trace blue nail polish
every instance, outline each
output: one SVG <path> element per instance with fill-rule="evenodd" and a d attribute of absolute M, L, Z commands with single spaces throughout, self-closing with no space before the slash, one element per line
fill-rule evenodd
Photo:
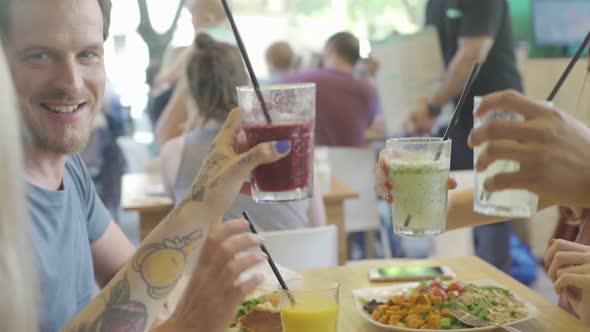
<path fill-rule="evenodd" d="M 288 152 L 291 148 L 291 142 L 287 140 L 283 141 L 281 141 L 276 143 L 275 146 L 275 150 L 279 153 L 284 153 Z"/>

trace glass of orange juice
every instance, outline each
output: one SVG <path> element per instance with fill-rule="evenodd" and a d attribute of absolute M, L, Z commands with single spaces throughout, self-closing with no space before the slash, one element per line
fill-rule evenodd
<path fill-rule="evenodd" d="M 337 282 L 319 279 L 307 278 L 300 278 L 286 281 L 289 291 L 281 290 L 280 299 L 280 308 L 283 330 L 283 332 L 336 332 L 338 319 L 339 305 L 339 285 Z"/>

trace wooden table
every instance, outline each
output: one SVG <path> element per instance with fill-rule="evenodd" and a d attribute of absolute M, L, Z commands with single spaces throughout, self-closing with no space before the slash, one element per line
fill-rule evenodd
<path fill-rule="evenodd" d="M 536 293 L 525 286 L 477 257 L 467 257 L 418 260 L 384 260 L 362 261 L 351 265 L 334 268 L 299 271 L 302 276 L 327 279 L 340 282 L 340 307 L 338 327 L 338 332 L 383 332 L 387 331 L 367 322 L 355 309 L 352 293 L 352 289 L 391 285 L 396 283 L 369 283 L 367 273 L 370 268 L 394 265 L 437 266 L 449 266 L 456 272 L 458 281 L 490 280 L 495 281 L 535 305 L 540 311 L 540 315 L 533 319 L 515 326 L 524 332 L 561 331 L 566 332 L 577 332 L 588 331 L 583 322 L 561 309 L 554 303 L 549 302 Z M 168 302 L 172 309 L 176 304 L 187 284 L 189 278 L 183 278 L 170 296 Z"/>
<path fill-rule="evenodd" d="M 122 199 L 121 206 L 126 211 L 134 211 L 139 214 L 140 230 L 140 239 L 143 240 L 171 210 L 173 206 L 173 202 L 163 191 L 162 181 L 159 174 L 143 173 L 132 173 L 123 176 L 122 185 Z M 358 198 L 358 194 L 338 179 L 333 178 L 331 182 L 331 191 L 324 194 L 323 197 L 326 209 L 327 219 L 327 223 L 336 225 L 338 227 L 339 247 L 339 264 L 345 264 L 348 252 L 344 222 L 344 200 Z"/>
<path fill-rule="evenodd" d="M 123 175 L 122 184 L 122 188 L 121 205 L 124 211 L 133 211 L 139 213 L 140 239 L 143 240 L 159 223 L 170 212 L 174 205 L 172 199 L 165 194 L 160 174 L 155 173 L 132 173 Z"/>
<path fill-rule="evenodd" d="M 461 257 L 457 258 L 449 258 L 418 260 L 395 260 L 389 261 L 379 260 L 356 263 L 351 265 L 328 269 L 308 270 L 299 272 L 305 277 L 315 277 L 337 281 L 341 284 L 340 295 L 340 308 L 338 332 L 378 332 L 385 331 L 364 320 L 355 309 L 351 289 L 363 288 L 393 284 L 395 283 L 369 283 L 366 272 L 371 268 L 391 265 L 444 266 L 450 266 L 455 272 L 459 281 L 472 281 L 485 279 L 496 281 L 508 289 L 520 295 L 525 299 L 538 307 L 541 313 L 538 317 L 528 322 L 522 323 L 516 326 L 524 332 L 535 331 L 566 331 L 570 332 L 587 331 L 583 323 L 554 304 L 549 302 L 533 291 L 487 263 L 476 257 Z"/>

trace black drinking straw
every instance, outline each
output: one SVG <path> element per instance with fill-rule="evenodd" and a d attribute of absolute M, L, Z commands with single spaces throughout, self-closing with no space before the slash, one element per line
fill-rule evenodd
<path fill-rule="evenodd" d="M 245 47 L 243 42 L 230 9 L 226 1 L 227 0 L 222 0 L 222 4 L 231 26 L 238 45 L 240 51 L 247 68 L 250 77 L 257 97 L 260 103 L 266 120 L 268 124 L 271 124 L 272 122 L 267 106 L 263 98 L 262 94 L 260 90 L 260 86 L 255 74 Z"/>
<path fill-rule="evenodd" d="M 448 140 L 454 128 L 458 122 L 459 116 L 461 114 L 468 95 L 469 95 L 473 84 L 477 77 L 480 64 L 477 62 L 475 62 L 472 69 L 467 81 L 461 94 L 459 100 L 457 104 L 452 118 L 443 136 L 442 141 Z M 437 153 L 435 157 L 435 162 L 440 158 L 442 151 L 442 147 Z"/>
<path fill-rule="evenodd" d="M 547 101 L 552 102 L 555 97 L 559 91 L 561 87 L 569 75 L 575 64 L 581 56 L 583 51 L 587 46 L 590 41 L 590 33 L 589 31 L 584 40 L 569 63 L 565 70 L 552 90 L 547 98 Z"/>
<path fill-rule="evenodd" d="M 470 93 L 473 84 L 477 77 L 479 70 L 480 64 L 477 62 L 475 62 L 461 94 L 458 102 L 455 108 L 454 113 L 450 122 L 443 136 L 442 140 L 443 142 L 449 138 L 454 128 L 458 122 L 459 115 L 461 114 L 467 97 Z M 410 214 L 405 218 L 404 227 L 408 227 L 412 218 Z M 434 159 L 434 161 L 438 161 L 442 153 L 443 146 L 441 146 Z"/>
<path fill-rule="evenodd" d="M 260 248 L 267 256 L 267 260 L 272 270 L 282 289 L 286 291 L 292 305 L 295 305 L 295 300 L 292 295 L 287 286 L 271 256 L 264 244 L 261 244 Z M 243 211 L 244 218 L 248 221 L 251 232 L 255 234 L 258 234 L 247 212 Z"/>

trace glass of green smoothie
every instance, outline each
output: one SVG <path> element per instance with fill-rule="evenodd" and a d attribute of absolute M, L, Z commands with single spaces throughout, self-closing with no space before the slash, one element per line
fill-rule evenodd
<path fill-rule="evenodd" d="M 444 141 L 440 138 L 400 138 L 387 140 L 387 155 L 389 166 L 389 177 L 393 187 L 391 194 L 393 198 L 392 211 L 394 232 L 399 235 L 406 236 L 433 236 L 441 234 L 445 231 L 447 216 L 447 201 L 448 181 L 450 170 L 451 140 Z"/>

